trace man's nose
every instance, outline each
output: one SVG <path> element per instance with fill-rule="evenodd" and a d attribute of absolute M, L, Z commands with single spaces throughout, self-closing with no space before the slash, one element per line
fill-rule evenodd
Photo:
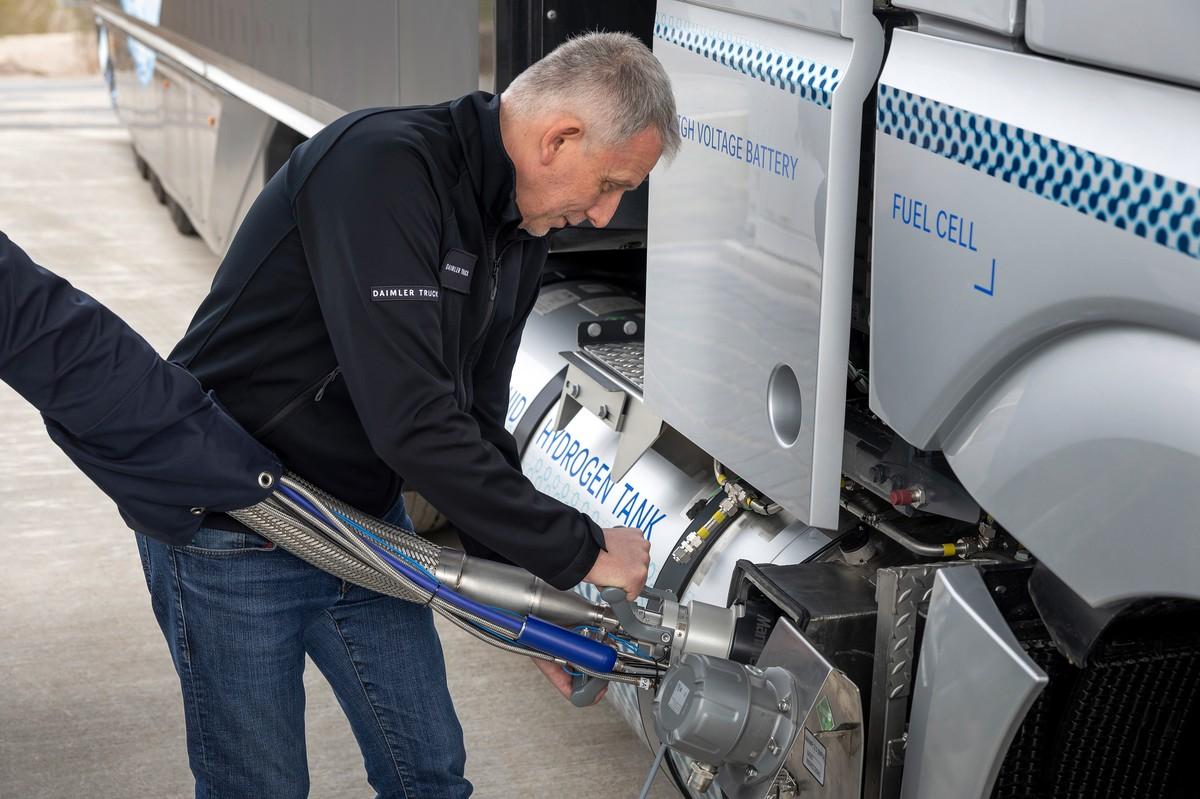
<path fill-rule="evenodd" d="M 588 219 L 595 228 L 603 228 L 610 222 L 616 211 L 620 201 L 620 192 L 612 192 L 602 195 L 599 199 L 586 213 Z"/>

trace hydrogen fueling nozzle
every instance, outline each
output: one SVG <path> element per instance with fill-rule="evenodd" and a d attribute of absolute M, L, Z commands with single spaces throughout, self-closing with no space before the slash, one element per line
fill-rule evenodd
<path fill-rule="evenodd" d="M 476 601 L 523 615 L 532 615 L 562 626 L 594 628 L 641 646 L 654 661 L 673 662 L 687 652 L 728 657 L 740 608 L 721 608 L 701 602 L 680 603 L 673 593 L 648 587 L 643 590 L 644 606 L 628 601 L 623 589 L 611 587 L 600 589 L 601 603 L 592 602 L 579 593 L 558 590 L 521 568 L 472 557 L 454 549 L 442 549 L 434 575 L 448 588 Z"/>
<path fill-rule="evenodd" d="M 719 608 L 701 603 L 680 603 L 673 594 L 649 588 L 643 592 L 644 605 L 628 602 L 622 588 L 604 588 L 598 603 L 578 594 L 556 589 L 520 568 L 469 557 L 460 551 L 440 547 L 410 532 L 362 513 L 292 474 L 282 475 L 274 493 L 265 501 L 230 514 L 291 553 L 336 576 L 378 592 L 424 604 L 473 636 L 504 650 L 558 663 L 576 675 L 576 704 L 590 704 L 603 685 L 594 680 L 625 682 L 649 690 L 686 651 L 726 658 L 730 649 L 740 608 Z"/>

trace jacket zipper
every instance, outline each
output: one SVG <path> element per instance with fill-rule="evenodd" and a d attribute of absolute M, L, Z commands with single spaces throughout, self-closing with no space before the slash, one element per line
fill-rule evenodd
<path fill-rule="evenodd" d="M 331 383 L 337 378 L 341 371 L 340 366 L 338 366 L 327 375 L 326 375 L 320 384 L 317 392 L 314 397 L 314 402 L 319 402 L 322 400 L 326 390 Z"/>
<path fill-rule="evenodd" d="M 308 401 L 311 395 L 313 402 L 320 402 L 323 398 L 327 387 L 337 378 L 341 371 L 340 366 L 335 368 L 319 380 L 304 389 L 283 406 L 269 419 L 251 434 L 256 438 L 266 435 L 276 428 L 288 417 Z"/>

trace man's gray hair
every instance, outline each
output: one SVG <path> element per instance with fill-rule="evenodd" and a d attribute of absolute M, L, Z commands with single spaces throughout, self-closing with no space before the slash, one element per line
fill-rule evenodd
<path fill-rule="evenodd" d="M 592 123 L 600 141 L 606 144 L 621 144 L 649 127 L 657 130 L 663 147 L 663 154 L 669 159 L 676 153 L 680 142 L 674 97 L 666 71 L 650 50 L 635 36 L 625 33 L 596 32 L 571 38 L 518 75 L 503 93 L 503 99 L 518 116 L 531 116 L 560 112 L 573 113 Z"/>

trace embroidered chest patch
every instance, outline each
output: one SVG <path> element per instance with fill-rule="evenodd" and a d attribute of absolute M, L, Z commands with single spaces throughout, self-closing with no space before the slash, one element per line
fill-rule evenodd
<path fill-rule="evenodd" d="M 456 249 L 450 249 L 443 260 L 443 264 L 440 271 L 440 283 L 446 289 L 469 295 L 471 288 L 471 277 L 478 256 Z"/>

